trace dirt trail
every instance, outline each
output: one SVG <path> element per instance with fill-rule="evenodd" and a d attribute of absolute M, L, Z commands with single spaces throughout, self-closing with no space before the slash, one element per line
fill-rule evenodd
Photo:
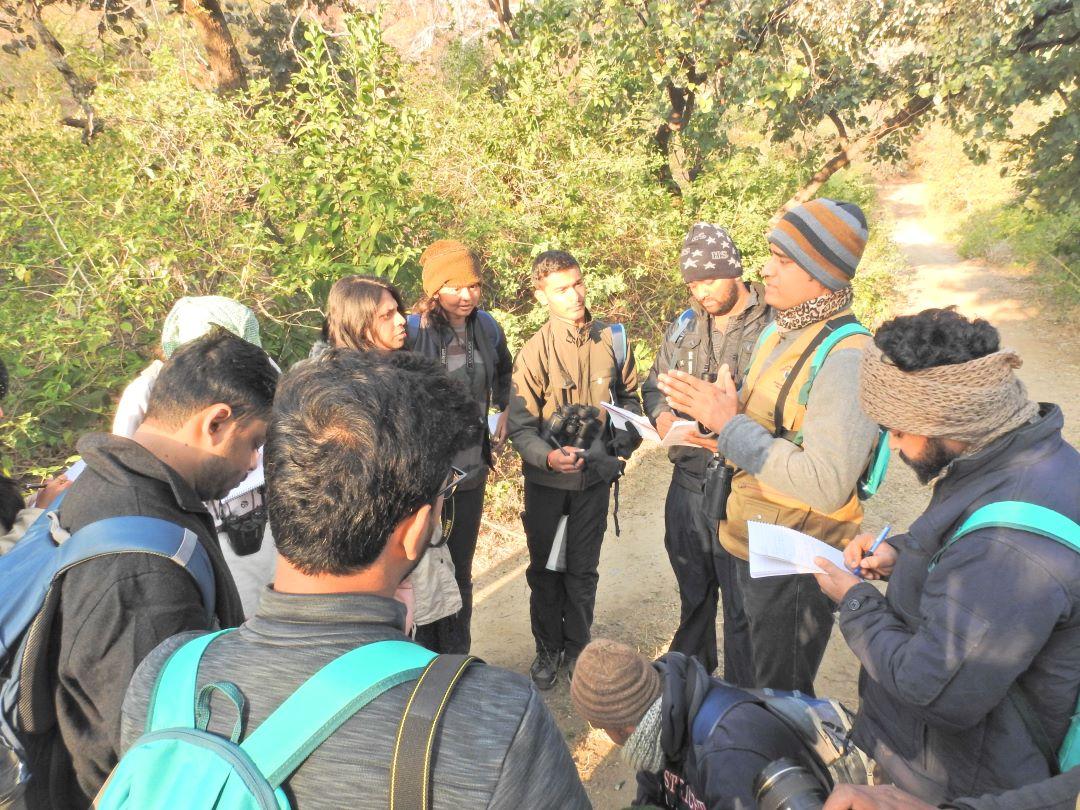
<path fill-rule="evenodd" d="M 985 317 L 1001 329 L 1005 344 L 1018 350 L 1026 361 L 1020 373 L 1033 397 L 1060 403 L 1066 414 L 1067 436 L 1076 444 L 1080 438 L 1080 341 L 1063 327 L 1043 321 L 1034 302 L 1031 282 L 1011 270 L 963 260 L 935 231 L 923 184 L 898 180 L 881 187 L 882 202 L 895 221 L 895 237 L 909 263 L 899 285 L 907 299 L 896 307 L 899 312 L 915 312 L 927 307 L 956 304 L 964 314 Z M 677 623 L 679 595 L 663 545 L 664 502 L 671 468 L 663 451 L 640 452 L 622 485 L 621 510 L 622 538 L 615 538 L 610 523 L 601 558 L 594 636 L 615 637 L 653 656 L 665 650 Z M 490 663 L 527 673 L 533 654 L 524 569 L 528 558 L 519 526 L 502 527 L 504 554 L 487 570 L 478 569 L 473 650 Z M 595 807 L 604 810 L 627 807 L 635 794 L 634 776 L 602 732 L 591 731 L 572 711 L 565 679 L 544 697 L 563 730 Z M 883 490 L 869 503 L 864 526 L 874 532 L 887 523 L 903 529 L 922 509 L 929 495 L 902 464 L 894 462 Z M 817 690 L 855 707 L 857 663 L 836 631 L 818 678 Z"/>

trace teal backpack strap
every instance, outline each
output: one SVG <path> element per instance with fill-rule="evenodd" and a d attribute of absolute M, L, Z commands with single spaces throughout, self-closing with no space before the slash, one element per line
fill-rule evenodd
<path fill-rule="evenodd" d="M 860 477 L 857 486 L 859 498 L 865 500 L 875 495 L 884 479 L 888 468 L 890 457 L 890 443 L 888 430 L 879 427 L 878 438 L 871 456 L 871 461 Z"/>
<path fill-rule="evenodd" d="M 1043 506 L 1019 501 L 1001 501 L 984 505 L 971 514 L 933 557 L 928 567 L 931 571 L 947 548 L 965 535 L 987 528 L 1000 527 L 1030 532 L 1056 541 L 1080 553 L 1080 525 L 1060 513 Z"/>
<path fill-rule="evenodd" d="M 764 328 L 759 335 L 754 348 L 751 354 L 750 364 L 752 366 L 758 352 L 767 339 L 777 331 L 777 326 L 775 321 L 770 321 Z"/>
<path fill-rule="evenodd" d="M 811 362 L 809 376 L 799 394 L 798 404 L 805 406 L 808 402 L 809 394 L 816 376 L 832 349 L 841 341 L 851 336 L 860 334 L 871 335 L 870 331 L 859 322 L 853 321 L 842 325 L 831 331 L 818 346 Z"/>
<path fill-rule="evenodd" d="M 326 665 L 306 681 L 240 745 L 274 789 L 278 788 L 315 749 L 359 709 L 392 687 L 416 678 L 434 657 L 434 653 L 412 642 L 389 640 L 368 644 L 344 654 Z"/>
<path fill-rule="evenodd" d="M 203 654 L 212 642 L 223 634 L 231 631 L 227 629 L 200 636 L 186 643 L 171 654 L 157 677 L 148 706 L 145 733 L 174 728 L 196 728 L 197 673 Z"/>

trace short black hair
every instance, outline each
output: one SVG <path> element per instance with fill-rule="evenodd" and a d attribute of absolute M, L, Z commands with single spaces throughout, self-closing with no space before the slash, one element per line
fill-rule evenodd
<path fill-rule="evenodd" d="M 967 319 L 950 307 L 943 309 L 928 309 L 914 315 L 897 317 L 881 325 L 874 338 L 875 344 L 896 367 L 907 372 L 938 366 L 962 363 L 999 351 L 1000 337 L 997 329 L 983 319 Z"/>
<path fill-rule="evenodd" d="M 578 262 L 569 252 L 558 250 L 550 250 L 540 253 L 532 262 L 532 277 L 534 285 L 538 287 L 545 277 L 553 273 L 581 267 Z"/>
<path fill-rule="evenodd" d="M 4 399 L 8 392 L 9 388 L 9 375 L 6 366 L 0 358 L 0 400 Z"/>
<path fill-rule="evenodd" d="M 451 380 L 438 362 L 411 352 L 359 352 L 347 349 L 332 349 L 313 359 L 298 363 L 284 375 L 279 386 L 265 448 L 268 515 L 278 552 L 303 573 L 343 575 L 367 568 L 381 555 L 396 525 L 426 504 L 434 501 L 457 451 L 480 441 L 481 415 L 479 406 L 462 382 Z"/>
<path fill-rule="evenodd" d="M 13 526 L 19 513 L 25 506 L 23 499 L 21 486 L 15 480 L 0 474 L 0 529 L 4 533 L 9 532 Z"/>
<path fill-rule="evenodd" d="M 271 411 L 278 375 L 265 351 L 220 327 L 215 327 L 211 332 L 178 348 L 160 371 L 151 391 L 146 416 L 170 427 L 179 427 L 191 414 L 217 403 L 227 404 L 232 410 L 233 418 L 240 420 L 252 417 L 268 419 Z"/>

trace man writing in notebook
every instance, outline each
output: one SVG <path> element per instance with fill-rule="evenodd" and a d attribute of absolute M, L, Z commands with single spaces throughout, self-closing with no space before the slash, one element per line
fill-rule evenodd
<path fill-rule="evenodd" d="M 216 681 L 233 681 L 246 700 L 245 738 L 316 672 L 339 656 L 376 641 L 404 640 L 405 607 L 392 596 L 431 544 L 441 542 L 440 510 L 461 477 L 450 466 L 456 452 L 477 440 L 479 410 L 473 398 L 435 362 L 415 354 L 332 350 L 292 367 L 278 387 L 265 455 L 270 522 L 280 555 L 274 585 L 263 594 L 256 615 L 235 632 L 216 639 L 202 656 L 197 687 Z M 449 695 L 436 738 L 430 772 L 432 808 L 488 807 L 513 809 L 542 806 L 584 808 L 589 805 L 564 741 L 544 703 L 525 677 L 476 663 L 467 668 Z M 389 803 L 389 776 L 399 725 L 415 683 L 408 681 L 388 689 L 349 718 L 305 759 L 282 786 L 296 808 L 386 808 Z M 125 749 L 142 733 L 157 674 L 171 653 L 192 637 L 179 635 L 155 649 L 136 673 L 125 701 L 122 732 Z M 223 710 L 211 714 L 209 731 L 228 737 L 236 714 Z M 295 740 L 281 739 L 280 746 L 295 745 Z"/>
<path fill-rule="evenodd" d="M 904 534 L 890 538 L 864 559 L 873 538 L 859 535 L 845 550 L 845 564 L 869 579 L 890 578 L 886 595 L 841 567 L 817 560 L 826 573 L 816 577 L 825 593 L 840 604 L 840 629 L 863 666 L 854 741 L 877 761 L 890 782 L 933 805 L 960 796 L 995 794 L 1040 782 L 1080 759 L 1074 746 L 1072 761 L 1062 758 L 1080 687 L 1080 456 L 1062 437 L 1063 415 L 1059 406 L 1031 401 L 1014 371 L 1022 362 L 1014 352 L 1001 349 L 998 331 L 984 320 L 968 320 L 952 310 L 933 309 L 884 323 L 862 359 L 860 397 L 865 413 L 890 431 L 892 446 L 933 492 L 929 505 Z M 1080 745 L 1080 726 L 1069 736 Z"/>

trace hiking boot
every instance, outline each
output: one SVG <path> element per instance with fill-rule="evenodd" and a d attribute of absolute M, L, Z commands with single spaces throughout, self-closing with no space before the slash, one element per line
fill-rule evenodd
<path fill-rule="evenodd" d="M 547 691 L 552 688 L 556 681 L 559 668 L 561 653 L 550 653 L 542 650 L 537 655 L 532 664 L 530 670 L 531 677 L 538 689 Z"/>
<path fill-rule="evenodd" d="M 572 657 L 567 657 L 565 662 L 567 672 L 568 682 L 572 682 L 577 660 L 577 655 Z"/>

